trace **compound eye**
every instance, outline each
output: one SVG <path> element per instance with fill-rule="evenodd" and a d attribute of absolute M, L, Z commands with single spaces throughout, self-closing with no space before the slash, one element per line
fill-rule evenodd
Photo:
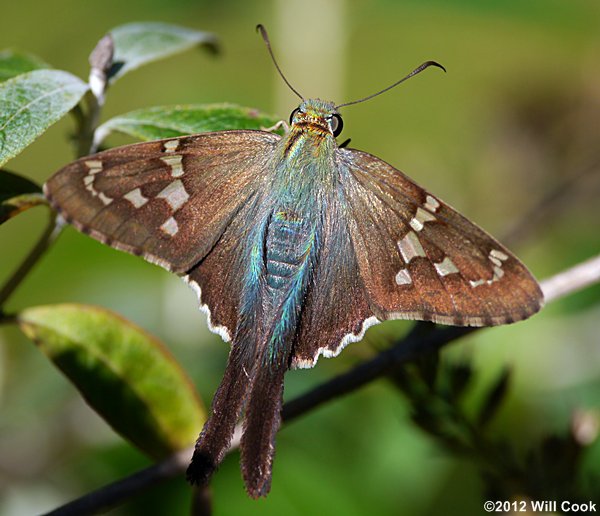
<path fill-rule="evenodd" d="M 293 121 L 293 120 L 295 116 L 300 110 L 300 108 L 296 108 L 291 112 L 289 120 L 289 124 L 292 125 Z"/>
<path fill-rule="evenodd" d="M 342 117 L 338 114 L 333 114 L 332 116 L 328 118 L 328 120 L 329 126 L 333 134 L 333 136 L 337 137 L 342 131 L 343 127 L 343 122 Z"/>

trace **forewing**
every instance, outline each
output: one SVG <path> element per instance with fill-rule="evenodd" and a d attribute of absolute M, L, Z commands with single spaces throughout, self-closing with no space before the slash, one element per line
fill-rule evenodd
<path fill-rule="evenodd" d="M 104 243 L 133 254 L 140 255 L 149 261 L 181 274 L 186 272 L 207 255 L 244 204 L 256 191 L 264 180 L 268 161 L 279 136 L 259 131 L 223 131 L 130 145 L 105 151 L 76 161 L 56 173 L 44 186 L 46 196 L 63 217 L 81 231 Z"/>
<path fill-rule="evenodd" d="M 538 311 L 544 300 L 539 285 L 523 264 L 509 251 L 492 237 L 436 197 L 428 193 L 399 171 L 374 156 L 352 149 L 339 149 L 337 158 L 345 194 L 350 210 L 348 220 L 351 238 L 361 276 L 374 314 L 381 319 L 419 319 L 454 325 L 483 326 L 502 324 L 524 319 Z"/>

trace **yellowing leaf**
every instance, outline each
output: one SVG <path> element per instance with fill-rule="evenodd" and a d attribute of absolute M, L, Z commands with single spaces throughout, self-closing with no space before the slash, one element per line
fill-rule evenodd
<path fill-rule="evenodd" d="M 103 308 L 76 304 L 61 304 L 27 308 L 18 315 L 18 322 L 23 332 L 37 344 L 40 349 L 73 383 L 92 408 L 102 416 L 118 433 L 151 457 L 158 459 L 193 443 L 206 418 L 206 413 L 188 377 L 160 341 L 125 319 Z"/>
<path fill-rule="evenodd" d="M 0 169 L 0 224 L 21 212 L 34 206 L 48 203 L 41 192 L 41 188 L 35 183 L 24 177 Z"/>

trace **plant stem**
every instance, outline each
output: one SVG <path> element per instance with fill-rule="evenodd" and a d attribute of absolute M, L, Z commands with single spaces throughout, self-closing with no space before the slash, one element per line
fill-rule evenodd
<path fill-rule="evenodd" d="M 95 150 L 94 133 L 100 119 L 100 116 L 102 105 L 98 98 L 90 92 L 86 93 L 87 108 L 88 106 L 87 113 L 80 117 L 78 117 L 78 122 L 79 128 L 77 142 L 77 156 L 82 157 L 94 152 Z"/>
<path fill-rule="evenodd" d="M 541 282 L 541 286 L 544 294 L 545 300 L 549 301 L 554 299 L 579 290 L 594 283 L 600 281 L 600 255 L 597 255 L 563 272 L 557 274 Z"/>
<path fill-rule="evenodd" d="M 372 381 L 385 375 L 393 368 L 412 360 L 422 353 L 438 349 L 468 333 L 482 330 L 483 328 L 446 327 L 442 328 L 437 327 L 424 335 L 419 329 L 415 329 L 391 348 L 380 353 L 375 357 L 328 381 L 299 397 L 284 404 L 282 414 L 283 419 L 286 424 L 329 400 L 345 395 Z M 158 483 L 183 473 L 193 452 L 194 445 L 170 456 L 163 461 L 102 487 L 51 511 L 47 515 L 95 514 L 115 506 Z M 553 301 L 600 281 L 600 255 L 540 282 L 547 302 Z M 486 444 L 479 441 L 479 437 L 475 433 L 475 438 L 478 447 L 484 448 Z M 552 288 L 559 277 L 564 288 Z M 512 467 L 511 457 L 503 457 L 507 464 Z M 231 449 L 240 442 L 234 439 Z M 486 454 L 497 453 L 487 450 Z M 492 454 L 492 460 L 496 460 L 496 456 Z"/>
<path fill-rule="evenodd" d="M 13 324 L 17 322 L 17 315 L 15 314 L 5 314 L 1 309 L 0 312 L 0 325 L 5 324 Z"/>
<path fill-rule="evenodd" d="M 57 216 L 55 212 L 51 212 L 48 224 L 45 230 L 38 240 L 36 244 L 17 269 L 3 286 L 0 290 L 0 311 L 7 300 L 21 283 L 37 262 L 46 250 L 54 241 L 62 229 L 62 224 L 57 222 Z"/>
<path fill-rule="evenodd" d="M 106 511 L 122 502 L 124 498 L 130 497 L 132 493 L 137 492 L 180 474 L 187 467 L 193 448 L 174 453 L 165 460 L 130 476 L 124 481 L 111 484 L 97 491 L 91 492 L 86 495 L 47 513 L 46 516 L 54 515 L 59 516 L 94 514 Z"/>
<path fill-rule="evenodd" d="M 5 303 L 31 270 L 44 253 L 56 239 L 62 230 L 64 223 L 57 221 L 57 214 L 52 211 L 48 226 L 34 247 L 0 291 L 0 316 Z M 87 95 L 88 108 L 86 113 L 78 104 L 72 111 L 77 123 L 78 130 L 77 145 L 77 157 L 85 156 L 95 150 L 94 133 L 100 119 L 101 110 L 104 102 L 105 83 L 99 97 L 89 91 Z"/>

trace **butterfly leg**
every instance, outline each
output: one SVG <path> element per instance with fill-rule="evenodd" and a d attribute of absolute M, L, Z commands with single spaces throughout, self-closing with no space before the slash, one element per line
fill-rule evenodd
<path fill-rule="evenodd" d="M 288 123 L 283 120 L 281 120 L 277 122 L 277 123 L 270 127 L 266 128 L 261 128 L 261 130 L 268 132 L 273 132 L 278 131 L 278 130 L 283 128 L 285 134 L 287 134 L 290 132 L 290 128 L 288 124 Z"/>

